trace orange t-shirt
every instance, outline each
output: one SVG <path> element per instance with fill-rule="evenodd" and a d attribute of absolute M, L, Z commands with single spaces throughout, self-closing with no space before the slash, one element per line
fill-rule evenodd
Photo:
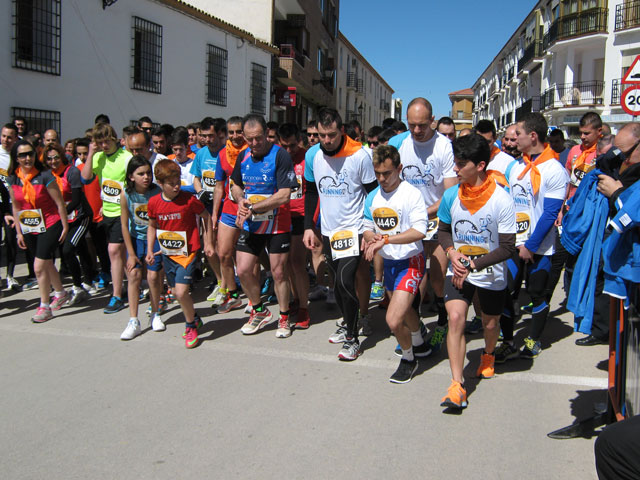
<path fill-rule="evenodd" d="M 84 193 L 91 208 L 93 212 L 93 217 L 92 221 L 95 223 L 99 223 L 104 218 L 101 214 L 102 204 L 100 184 L 97 175 L 90 184 L 84 184 L 83 189 Z M 81 172 L 85 165 L 85 164 L 79 164 L 77 167 Z"/>

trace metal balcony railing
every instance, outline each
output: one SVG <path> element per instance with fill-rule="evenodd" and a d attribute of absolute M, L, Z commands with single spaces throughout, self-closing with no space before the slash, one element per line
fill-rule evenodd
<path fill-rule="evenodd" d="M 607 28 L 608 8 L 594 8 L 580 12 L 566 15 L 557 19 L 550 27 L 543 40 L 543 49 L 545 50 L 554 43 L 559 40 L 588 35 L 596 33 L 607 33 Z"/>
<path fill-rule="evenodd" d="M 640 26 L 640 1 L 635 0 L 635 1 L 626 2 L 623 4 L 616 5 L 615 18 L 615 25 L 614 30 L 617 31 Z"/>
<path fill-rule="evenodd" d="M 518 61 L 518 71 L 521 72 L 524 68 L 527 65 L 535 58 L 540 58 L 544 53 L 542 40 L 536 40 L 531 43 L 524 49 L 522 57 Z"/>
<path fill-rule="evenodd" d="M 588 105 L 602 105 L 604 102 L 604 81 L 589 81 L 585 82 L 580 82 L 565 84 L 558 84 L 553 86 L 545 91 L 541 98 L 540 110 L 544 110 L 552 108 L 557 108 Z"/>
<path fill-rule="evenodd" d="M 611 98 L 611 105 L 619 105 L 621 100 L 621 95 L 623 90 L 623 86 L 621 83 L 621 79 L 612 79 Z"/>
<path fill-rule="evenodd" d="M 357 79 L 357 83 L 356 90 L 357 93 L 364 93 L 364 79 Z"/>
<path fill-rule="evenodd" d="M 355 72 L 348 72 L 347 75 L 347 88 L 353 88 L 355 89 L 357 85 L 357 78 Z"/>

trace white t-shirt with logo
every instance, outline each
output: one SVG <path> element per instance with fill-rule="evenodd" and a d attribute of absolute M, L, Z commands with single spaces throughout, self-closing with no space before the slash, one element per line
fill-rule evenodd
<path fill-rule="evenodd" d="M 436 131 L 432 138 L 426 142 L 416 142 L 408 131 L 391 138 L 389 143 L 398 149 L 403 167 L 401 178 L 420 190 L 427 208 L 436 203 L 441 199 L 444 192 L 444 178 L 453 178 L 457 176 L 453 170 L 454 164 L 453 152 L 450 140 Z"/>
<path fill-rule="evenodd" d="M 380 234 L 395 235 L 406 231 L 412 228 L 423 234 L 427 232 L 427 209 L 422 199 L 421 191 L 403 180 L 394 191 L 387 193 L 380 186 L 369 194 L 365 203 L 365 225 L 366 229 Z M 391 260 L 402 260 L 411 258 L 423 251 L 423 245 L 421 240 L 408 244 L 387 244 L 379 252 L 383 258 Z"/>
<path fill-rule="evenodd" d="M 502 151 L 501 151 L 488 163 L 486 170 L 492 170 L 497 171 L 505 175 L 507 169 L 509 165 L 513 163 L 515 159 L 510 155 Z"/>
<path fill-rule="evenodd" d="M 327 157 L 321 149 L 317 149 L 314 155 L 306 158 L 305 167 L 305 179 L 309 182 L 315 182 L 319 197 L 321 217 L 321 234 L 329 237 L 332 232 L 342 229 L 356 228 L 360 234 L 364 231 L 363 214 L 366 192 L 364 185 L 377 181 L 375 175 L 371 158 L 365 149 L 361 148 L 351 155 L 346 157 Z"/>
<path fill-rule="evenodd" d="M 499 247 L 499 234 L 516 234 L 514 203 L 508 192 L 498 186 L 489 200 L 476 213 L 472 214 L 462 204 L 458 196 L 459 184 L 448 189 L 444 195 L 438 211 L 438 216 L 443 223 L 451 224 L 452 236 L 455 249 L 472 259 L 482 256 Z M 504 261 L 485 268 L 477 272 L 471 272 L 465 280 L 476 286 L 491 290 L 503 290 L 507 285 L 506 273 Z M 447 275 L 452 277 L 453 271 L 449 264 Z"/>
<path fill-rule="evenodd" d="M 527 164 L 520 158 L 511 170 L 508 181 L 515 205 L 517 229 L 516 246 L 523 245 L 529 239 L 544 211 L 544 198 L 563 200 L 565 198 L 568 175 L 565 169 L 558 161 L 548 160 L 537 166 L 540 173 L 540 185 L 538 194 L 534 196 L 530 178 L 530 171 L 519 181 L 518 177 L 525 168 Z M 544 255 L 553 255 L 554 247 L 557 228 L 551 228 L 544 238 L 535 254 Z"/>

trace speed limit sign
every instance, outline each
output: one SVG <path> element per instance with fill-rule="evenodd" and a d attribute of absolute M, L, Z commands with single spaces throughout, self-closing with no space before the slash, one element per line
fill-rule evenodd
<path fill-rule="evenodd" d="M 640 85 L 634 85 L 636 86 L 631 86 L 624 90 L 621 101 L 623 109 L 629 114 L 633 116 L 640 115 Z"/>

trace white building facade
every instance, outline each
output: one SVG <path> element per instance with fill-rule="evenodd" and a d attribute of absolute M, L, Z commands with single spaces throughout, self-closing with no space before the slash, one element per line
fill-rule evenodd
<path fill-rule="evenodd" d="M 200 120 L 206 116 L 226 118 L 251 112 L 268 115 L 270 104 L 271 58 L 277 50 L 268 43 L 254 38 L 251 34 L 207 14 L 180 0 L 0 0 L 5 41 L 0 43 L 0 63 L 3 74 L 3 94 L 0 99 L 3 122 L 18 116 L 27 117 L 30 129 L 56 128 L 64 139 L 81 136 L 99 113 L 107 114 L 117 131 L 144 115 L 151 117 L 154 122 L 181 125 Z"/>
<path fill-rule="evenodd" d="M 391 111 L 391 106 L 393 90 L 383 78 L 348 40 L 340 31 L 338 36 L 337 95 L 336 106 L 344 121 L 358 120 L 365 131 L 372 126 L 381 126 L 384 119 L 392 116 Z"/>
<path fill-rule="evenodd" d="M 640 51 L 640 0 L 548 0 L 538 2 L 529 14 L 474 84 L 474 123 L 481 119 L 492 119 L 501 132 L 527 112 L 538 111 L 544 114 L 550 126 L 561 128 L 569 137 L 578 138 L 578 127 L 581 116 L 588 111 L 596 111 L 614 131 L 634 118 L 625 113 L 620 106 L 621 78 Z"/>

